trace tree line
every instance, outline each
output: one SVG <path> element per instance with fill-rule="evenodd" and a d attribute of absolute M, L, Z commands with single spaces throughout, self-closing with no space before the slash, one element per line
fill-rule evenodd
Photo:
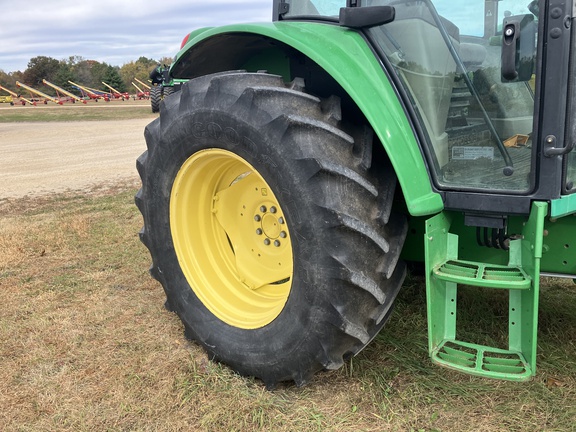
<path fill-rule="evenodd" d="M 18 93 L 23 93 L 22 89 L 17 89 L 16 80 L 50 95 L 55 95 L 56 91 L 50 87 L 44 85 L 42 81 L 44 79 L 68 91 L 78 94 L 78 90 L 73 87 L 68 81 L 72 81 L 80 85 L 104 91 L 110 90 L 101 83 L 105 82 L 120 92 L 135 92 L 136 90 L 131 83 L 137 78 L 144 82 L 148 80 L 150 71 L 160 63 L 165 64 L 170 64 L 172 59 L 164 58 L 157 61 L 143 56 L 120 67 L 101 62 L 86 59 L 80 56 L 71 56 L 65 60 L 59 60 L 45 56 L 37 56 L 29 60 L 26 70 L 7 73 L 0 69 L 0 85 Z"/>

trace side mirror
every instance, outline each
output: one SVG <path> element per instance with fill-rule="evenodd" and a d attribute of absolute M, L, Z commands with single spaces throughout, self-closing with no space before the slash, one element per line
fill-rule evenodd
<path fill-rule="evenodd" d="M 501 63 L 501 73 L 503 82 L 516 81 L 529 81 L 534 71 L 536 56 L 536 45 L 537 25 L 532 14 L 526 14 L 507 17 L 503 20 Z"/>
<path fill-rule="evenodd" d="M 389 23 L 395 19 L 395 9 L 391 6 L 372 6 L 368 7 L 345 7 L 340 9 L 339 22 L 340 26 L 342 26 L 356 29 L 372 27 Z"/>
<path fill-rule="evenodd" d="M 539 5 L 537 0 L 533 0 L 528 6 L 528 8 L 537 18 L 539 15 Z"/>

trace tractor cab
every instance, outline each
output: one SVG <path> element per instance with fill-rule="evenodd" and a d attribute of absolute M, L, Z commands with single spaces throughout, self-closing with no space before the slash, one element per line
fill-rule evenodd
<path fill-rule="evenodd" d="M 576 74 L 570 72 L 572 2 L 560 1 L 494 0 L 471 0 L 457 6 L 451 0 L 348 0 L 345 10 L 343 1 L 305 1 L 291 0 L 278 3 L 278 20 L 315 20 L 338 21 L 345 26 L 352 16 L 353 27 L 360 29 L 381 60 L 394 83 L 418 137 L 435 188 L 443 197 L 446 208 L 488 213 L 527 214 L 534 199 L 556 199 L 575 191 L 576 161 L 572 151 L 574 138 L 574 118 L 568 115 L 574 95 L 572 80 Z M 379 24 L 378 17 L 387 14 L 392 17 Z"/>

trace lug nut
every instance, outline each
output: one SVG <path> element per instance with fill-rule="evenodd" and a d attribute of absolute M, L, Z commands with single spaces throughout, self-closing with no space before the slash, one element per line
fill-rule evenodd
<path fill-rule="evenodd" d="M 262 228 L 261 230 L 260 228 L 256 230 L 256 234 L 258 235 L 262 235 L 263 233 Z"/>
<path fill-rule="evenodd" d="M 266 206 L 261 206 L 260 209 L 261 212 L 264 213 L 268 210 L 267 209 Z"/>
<path fill-rule="evenodd" d="M 279 240 L 275 240 L 274 242 L 274 246 L 279 247 L 281 244 Z"/>
<path fill-rule="evenodd" d="M 272 213 L 276 213 L 277 210 L 276 207 L 272 206 L 270 209 L 271 214 Z"/>
<path fill-rule="evenodd" d="M 256 215 L 255 214 L 254 219 L 256 222 L 260 222 L 261 220 L 261 219 L 260 215 Z"/>
<path fill-rule="evenodd" d="M 270 241 L 267 237 L 264 241 L 264 244 L 268 246 L 268 244 L 269 246 L 271 242 Z"/>
<path fill-rule="evenodd" d="M 279 217 L 278 220 L 278 221 L 280 224 L 284 224 L 285 223 L 283 217 Z"/>
<path fill-rule="evenodd" d="M 287 237 L 287 233 L 285 231 L 281 231 L 280 233 L 280 237 L 282 238 L 286 238 Z"/>

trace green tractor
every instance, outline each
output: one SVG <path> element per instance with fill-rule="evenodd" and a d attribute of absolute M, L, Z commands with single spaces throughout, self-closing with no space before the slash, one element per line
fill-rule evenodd
<path fill-rule="evenodd" d="M 576 137 L 576 31 L 572 30 L 576 9 L 573 0 L 469 0 L 455 5 L 452 0 L 273 0 L 273 22 L 201 29 L 191 33 L 169 70 L 169 78 L 187 82 L 161 103 L 160 116 L 145 131 L 148 150 L 136 162 L 143 186 L 135 197 L 145 223 L 140 238 L 152 255 L 151 275 L 161 283 L 167 295 L 166 307 L 180 316 L 187 336 L 202 345 L 212 359 L 226 363 L 240 374 L 259 377 L 269 388 L 286 380 L 302 386 L 316 371 L 337 369 L 375 338 L 388 319 L 406 274 L 407 262 L 424 263 L 427 300 L 429 354 L 433 362 L 465 373 L 522 382 L 535 374 L 539 281 L 545 275 L 576 277 L 576 152 L 572 151 Z M 485 346 L 456 331 L 457 293 L 461 285 L 509 291 L 508 340 L 506 346 Z"/>
<path fill-rule="evenodd" d="M 179 86 L 188 80 L 181 80 L 172 78 L 169 73 L 170 69 L 166 64 L 159 64 L 150 72 L 149 77 L 152 84 L 150 91 L 150 95 L 151 109 L 153 113 L 159 113 L 161 101 L 175 92 L 179 90 Z"/>

